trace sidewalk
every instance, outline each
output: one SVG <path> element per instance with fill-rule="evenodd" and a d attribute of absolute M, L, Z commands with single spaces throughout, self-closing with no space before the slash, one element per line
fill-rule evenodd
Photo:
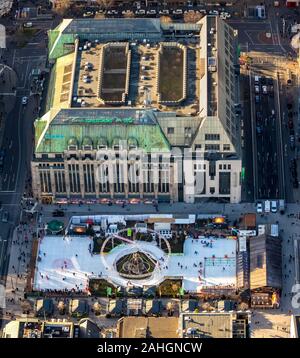
<path fill-rule="evenodd" d="M 19 225 L 14 231 L 13 235 L 11 252 L 5 291 L 6 307 L 3 313 L 6 317 L 8 316 L 12 319 L 17 316 L 20 316 L 29 310 L 32 311 L 32 307 L 30 307 L 29 303 L 24 297 L 24 293 L 27 281 L 29 262 L 30 262 L 32 243 L 32 233 L 34 232 L 33 225 Z"/>

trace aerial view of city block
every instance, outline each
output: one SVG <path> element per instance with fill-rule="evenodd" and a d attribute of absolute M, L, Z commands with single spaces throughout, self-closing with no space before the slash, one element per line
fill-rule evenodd
<path fill-rule="evenodd" d="M 113 351 L 118 338 L 167 339 L 176 338 L 181 341 L 205 342 L 204 338 L 248 338 L 247 342 L 258 342 L 253 338 L 299 338 L 300 332 L 300 0 L 197 0 L 158 0 L 132 1 L 110 0 L 0 0 L 0 338 L 7 338 L 98 338 L 100 350 Z"/>

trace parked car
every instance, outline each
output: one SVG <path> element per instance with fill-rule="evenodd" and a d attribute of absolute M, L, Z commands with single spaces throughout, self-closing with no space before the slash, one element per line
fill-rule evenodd
<path fill-rule="evenodd" d="M 4 163 L 5 154 L 5 150 L 3 149 L 1 149 L 0 152 L 0 172 L 2 172 Z"/>
<path fill-rule="evenodd" d="M 64 211 L 60 210 L 56 210 L 52 212 L 52 216 L 55 217 L 64 217 L 65 215 Z"/>
<path fill-rule="evenodd" d="M 263 213 L 263 206 L 262 202 L 258 202 L 256 208 L 257 213 Z"/>
<path fill-rule="evenodd" d="M 284 214 L 285 210 L 285 200 L 281 199 L 280 201 L 279 199 L 279 208 L 280 214 Z"/>
<path fill-rule="evenodd" d="M 148 10 L 147 9 L 147 14 L 150 15 L 156 15 L 156 10 L 152 9 Z"/>
<path fill-rule="evenodd" d="M 93 12 L 89 11 L 87 13 L 86 11 L 83 15 L 83 17 L 91 17 L 95 14 Z"/>
<path fill-rule="evenodd" d="M 295 139 L 294 135 L 290 135 L 289 139 L 290 141 L 290 146 L 291 150 L 294 150 L 295 148 Z"/>
<path fill-rule="evenodd" d="M 263 131 L 261 126 L 259 125 L 257 125 L 256 130 L 257 130 L 257 134 L 260 135 L 262 134 L 262 130 Z"/>
<path fill-rule="evenodd" d="M 254 82 L 257 86 L 259 84 L 260 80 L 260 76 L 256 76 L 258 75 L 254 76 Z"/>
<path fill-rule="evenodd" d="M 255 103 L 259 103 L 260 101 L 260 97 L 261 96 L 257 95 L 255 97 Z"/>
<path fill-rule="evenodd" d="M 268 200 L 267 199 L 264 203 L 265 212 L 268 213 L 270 212 L 270 201 Z"/>
<path fill-rule="evenodd" d="M 262 120 L 262 116 L 261 112 L 257 111 L 259 112 L 256 112 L 256 118 L 257 122 L 263 121 Z"/>
<path fill-rule="evenodd" d="M 299 184 L 298 179 L 297 179 L 293 181 L 293 188 L 298 189 L 299 188 Z"/>
<path fill-rule="evenodd" d="M 25 96 L 23 97 L 22 98 L 22 105 L 26 105 L 28 102 L 28 98 L 29 97 Z"/>
<path fill-rule="evenodd" d="M 142 9 L 140 9 L 136 11 L 135 14 L 140 15 L 145 15 L 146 13 L 146 11 Z"/>
<path fill-rule="evenodd" d="M 25 28 L 29 28 L 33 27 L 33 23 L 31 22 L 27 22 L 23 24 L 24 29 Z"/>
<path fill-rule="evenodd" d="M 255 93 L 259 94 L 260 93 L 260 89 L 258 85 L 255 85 L 254 90 L 255 88 Z"/>
<path fill-rule="evenodd" d="M 9 214 L 8 211 L 4 211 L 2 215 L 2 222 L 7 223 L 9 218 Z"/>
<path fill-rule="evenodd" d="M 268 86 L 264 85 L 263 84 L 262 89 L 263 94 L 268 94 L 267 87 Z"/>
<path fill-rule="evenodd" d="M 181 9 L 176 9 L 175 11 L 174 9 L 172 13 L 175 15 L 179 15 L 183 14 L 183 10 Z"/>
<path fill-rule="evenodd" d="M 273 201 L 275 200 L 271 201 L 271 209 L 272 213 L 276 213 L 277 211 L 277 201 Z"/>
<path fill-rule="evenodd" d="M 160 10 L 159 13 L 161 15 L 169 15 L 169 10 L 167 9 L 162 9 L 164 10 Z"/>

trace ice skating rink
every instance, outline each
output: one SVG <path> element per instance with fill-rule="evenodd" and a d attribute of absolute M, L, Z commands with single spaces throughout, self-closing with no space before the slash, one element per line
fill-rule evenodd
<path fill-rule="evenodd" d="M 138 286 L 159 284 L 166 276 L 183 277 L 183 286 L 186 291 L 197 292 L 204 286 L 236 286 L 236 241 L 232 239 L 214 238 L 186 239 L 183 254 L 172 254 L 168 256 L 157 246 L 151 243 L 138 241 L 135 245 L 119 245 L 109 253 L 105 254 L 104 261 L 99 254 L 95 255 L 91 253 L 92 242 L 89 237 L 74 237 L 46 236 L 40 242 L 38 256 L 42 259 L 37 261 L 34 283 L 34 289 L 39 290 L 87 290 L 89 277 L 100 277 L 109 280 L 117 285 L 126 286 L 130 284 Z M 114 262 L 122 256 L 137 250 L 144 251 L 153 257 L 159 263 L 150 278 L 142 280 L 127 280 L 121 277 L 114 268 Z"/>

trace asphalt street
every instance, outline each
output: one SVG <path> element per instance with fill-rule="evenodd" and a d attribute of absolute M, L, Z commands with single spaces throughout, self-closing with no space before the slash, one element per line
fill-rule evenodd
<path fill-rule="evenodd" d="M 251 74 L 251 90 L 253 93 L 255 87 L 259 90 L 258 94 L 252 95 L 252 101 L 255 97 L 254 103 L 253 124 L 256 134 L 256 147 L 254 150 L 254 157 L 253 159 L 257 167 L 256 174 L 257 172 L 256 199 L 279 199 L 281 194 L 280 189 L 279 166 L 280 164 L 277 144 L 278 140 L 277 134 L 278 118 L 277 114 L 278 112 L 274 99 L 274 91 L 264 94 L 262 92 L 262 84 L 261 79 L 259 84 L 254 84 L 254 76 L 257 72 Z M 271 77 L 264 77 L 266 82 Z M 270 87 L 265 81 L 265 84 L 269 90 Z M 274 81 L 272 78 L 272 86 L 274 86 Z"/>
<path fill-rule="evenodd" d="M 37 115 L 38 99 L 34 96 L 30 96 L 30 81 L 32 68 L 43 68 L 46 60 L 46 56 L 45 48 L 39 47 L 34 51 L 30 48 L 26 47 L 22 49 L 12 49 L 6 50 L 3 54 L 3 59 L 6 65 L 12 68 L 15 72 L 17 76 L 17 80 L 14 105 L 11 111 L 7 114 L 6 123 L 3 135 L 2 149 L 4 149 L 5 155 L 3 170 L 0 179 L 0 201 L 2 202 L 1 215 L 6 210 L 10 216 L 7 223 L 1 221 L 0 266 L 0 277 L 3 279 L 6 274 L 10 250 L 11 239 L 13 230 L 16 227 L 20 217 L 20 201 L 24 191 L 25 184 L 30 167 L 30 161 L 32 153 L 33 133 L 33 122 Z M 27 105 L 22 105 L 22 97 L 26 95 L 29 99 Z"/>

